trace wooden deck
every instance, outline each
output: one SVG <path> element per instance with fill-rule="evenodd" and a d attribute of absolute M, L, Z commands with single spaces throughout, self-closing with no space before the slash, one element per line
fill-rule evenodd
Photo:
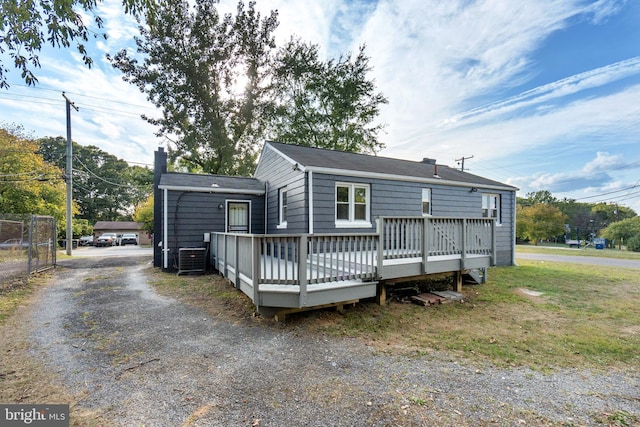
<path fill-rule="evenodd" d="M 307 308 L 360 300 L 377 296 L 377 282 L 448 272 L 460 272 L 472 269 L 483 269 L 495 264 L 495 222 L 491 219 L 475 219 L 416 217 L 390 218 L 378 218 L 377 233 L 366 234 L 259 235 L 224 233 L 211 233 L 211 264 L 237 287 L 250 297 L 257 308 Z"/>

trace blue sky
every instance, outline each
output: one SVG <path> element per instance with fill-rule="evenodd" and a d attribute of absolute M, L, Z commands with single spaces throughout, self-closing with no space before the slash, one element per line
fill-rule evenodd
<path fill-rule="evenodd" d="M 568 197 L 587 202 L 618 203 L 640 211 L 640 1 L 590 0 L 411 0 L 348 1 L 258 0 L 257 7 L 265 12 L 278 8 L 280 24 L 276 37 L 282 42 L 293 34 L 318 44 L 326 58 L 352 51 L 365 42 L 377 85 L 389 100 L 379 119 L 388 126 L 382 140 L 387 146 L 379 155 L 408 159 L 436 158 L 438 163 L 456 167 L 456 159 L 466 156 L 465 167 L 469 172 L 517 186 L 521 197 L 532 191 L 549 190 L 558 198 Z M 41 56 L 40 85 L 27 89 L 14 71 L 10 74 L 11 89 L 0 91 L 0 122 L 21 124 L 36 137 L 65 135 L 64 90 L 81 109 L 73 114 L 73 139 L 84 145 L 95 145 L 130 162 L 152 164 L 154 150 L 167 142 L 154 137 L 154 128 L 139 119 L 140 114 L 157 114 L 136 88 L 121 81 L 119 73 L 104 60 L 104 55 L 132 45 L 132 37 L 136 32 L 134 23 L 122 14 L 119 2 L 108 0 L 101 6 L 109 39 L 91 44 L 96 65 L 90 70 L 83 66 L 77 55 L 48 47 Z M 232 13 L 237 1 L 221 0 L 220 10 Z"/>

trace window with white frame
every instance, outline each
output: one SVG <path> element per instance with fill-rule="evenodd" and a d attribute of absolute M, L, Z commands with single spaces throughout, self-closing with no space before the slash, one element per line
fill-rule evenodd
<path fill-rule="evenodd" d="M 286 228 L 287 224 L 287 191 L 286 187 L 278 189 L 278 215 L 279 221 L 278 228 Z"/>
<path fill-rule="evenodd" d="M 489 218 L 496 218 L 497 223 L 501 223 L 500 210 L 500 195 L 496 194 L 487 193 L 483 193 L 482 198 L 482 217 Z"/>
<path fill-rule="evenodd" d="M 370 227 L 370 190 L 369 185 L 352 183 L 336 183 L 336 227 Z"/>
<path fill-rule="evenodd" d="M 429 188 L 423 188 L 422 191 L 422 214 L 426 216 L 427 215 L 431 215 L 431 189 Z"/>

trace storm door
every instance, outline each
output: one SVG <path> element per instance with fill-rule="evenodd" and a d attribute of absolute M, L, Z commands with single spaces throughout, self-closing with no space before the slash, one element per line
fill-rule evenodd
<path fill-rule="evenodd" d="M 234 233 L 250 233 L 250 202 L 227 202 L 227 232 Z"/>

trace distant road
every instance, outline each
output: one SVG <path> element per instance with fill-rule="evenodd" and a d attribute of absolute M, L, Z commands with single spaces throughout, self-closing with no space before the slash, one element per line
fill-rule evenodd
<path fill-rule="evenodd" d="M 105 258 L 114 257 L 137 256 L 153 256 L 153 251 L 151 247 L 142 247 L 138 245 L 128 245 L 124 246 L 98 247 L 91 246 L 87 247 L 82 247 L 72 250 L 72 257 L 100 257 Z"/>
<path fill-rule="evenodd" d="M 553 254 L 521 253 L 516 252 L 516 259 L 528 259 L 553 262 L 560 262 L 581 264 L 609 266 L 627 268 L 635 268 L 640 269 L 640 260 L 635 260 L 611 258 L 586 256 L 557 255 Z"/>

